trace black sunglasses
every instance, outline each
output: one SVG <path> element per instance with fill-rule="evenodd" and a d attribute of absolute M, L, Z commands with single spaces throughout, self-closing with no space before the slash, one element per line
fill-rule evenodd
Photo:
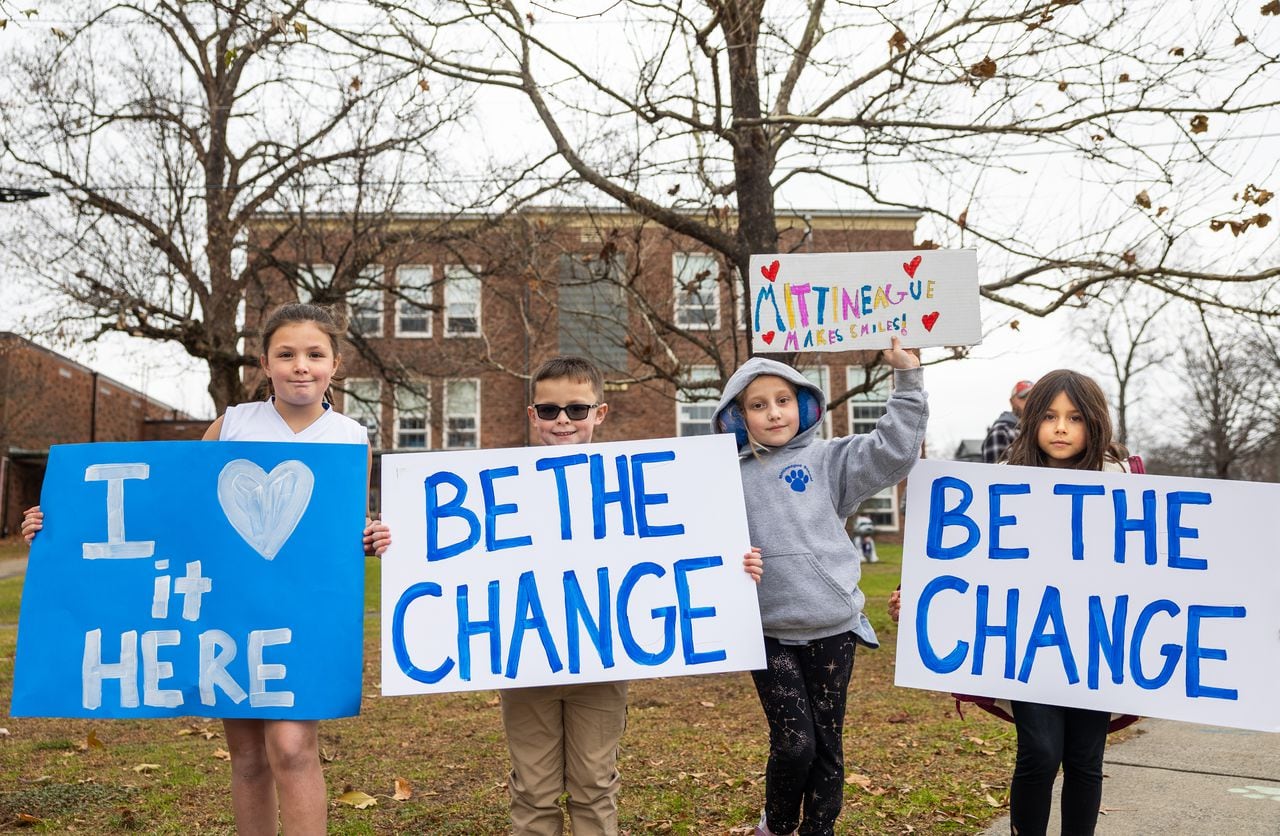
<path fill-rule="evenodd" d="M 590 410 L 600 405 L 575 403 L 562 406 L 556 404 L 544 403 L 532 405 L 539 419 L 549 421 L 557 419 L 561 411 L 564 411 L 569 419 L 575 421 L 582 420 L 588 417 Z"/>

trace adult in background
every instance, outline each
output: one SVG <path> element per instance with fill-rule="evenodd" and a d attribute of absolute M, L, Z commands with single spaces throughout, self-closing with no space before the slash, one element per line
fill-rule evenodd
<path fill-rule="evenodd" d="M 1012 443 L 1017 436 L 1017 427 L 1025 405 L 1026 398 L 1033 385 L 1033 381 L 1021 380 L 1014 385 L 1010 397 L 1010 410 L 1002 412 L 988 430 L 982 445 L 982 458 L 985 463 L 996 464 L 1003 460 L 1005 451 Z"/>

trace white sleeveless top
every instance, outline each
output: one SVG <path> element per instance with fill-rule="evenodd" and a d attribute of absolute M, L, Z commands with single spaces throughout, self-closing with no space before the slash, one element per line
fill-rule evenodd
<path fill-rule="evenodd" d="M 369 444 L 368 431 L 356 421 L 335 411 L 330 404 L 324 404 L 324 413 L 314 422 L 297 433 L 292 430 L 276 409 L 272 400 L 253 402 L 228 407 L 223 415 L 219 438 L 228 441 L 256 441 Z"/>

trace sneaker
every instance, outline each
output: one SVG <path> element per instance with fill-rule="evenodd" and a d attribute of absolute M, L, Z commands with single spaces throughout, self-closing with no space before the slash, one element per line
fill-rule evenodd
<path fill-rule="evenodd" d="M 761 818 L 754 831 L 754 836 L 790 836 L 790 834 L 774 834 L 769 828 L 766 821 L 766 813 L 762 810 Z"/>

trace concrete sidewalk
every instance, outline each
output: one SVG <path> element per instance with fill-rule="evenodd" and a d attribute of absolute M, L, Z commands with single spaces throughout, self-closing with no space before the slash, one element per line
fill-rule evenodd
<path fill-rule="evenodd" d="M 24 574 L 27 566 L 27 558 L 24 557 L 20 558 L 0 559 L 0 579 Z"/>
<path fill-rule="evenodd" d="M 1144 733 L 1127 742 L 1106 748 L 1102 808 L 1096 833 L 1100 836 L 1219 834 L 1280 835 L 1280 734 L 1247 731 L 1145 718 L 1139 726 Z M 1008 836 L 1010 829 L 1007 815 L 984 831 L 984 836 Z M 1056 798 L 1048 834 L 1059 834 L 1058 802 Z"/>

